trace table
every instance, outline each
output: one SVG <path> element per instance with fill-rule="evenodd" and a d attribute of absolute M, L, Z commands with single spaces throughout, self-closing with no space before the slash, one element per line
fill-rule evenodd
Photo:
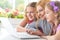
<path fill-rule="evenodd" d="M 13 36 L 9 33 L 8 33 L 4 27 L 2 27 L 0 33 L 0 40 L 46 40 L 41 38 L 39 39 L 40 38 L 36 39 L 28 39 L 24 38 L 26 39 L 17 38 Z M 19 24 L 20 21 L 21 23 L 21 19 L 10 19 L 12 18 L 9 19 L 10 21 L 14 26 L 15 29 L 15 26 Z M 14 25 L 14 23 L 15 23 L 15 24 Z"/>

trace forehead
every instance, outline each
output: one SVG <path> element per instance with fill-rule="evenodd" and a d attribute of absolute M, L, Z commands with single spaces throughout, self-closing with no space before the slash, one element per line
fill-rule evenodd
<path fill-rule="evenodd" d="M 45 11 L 48 12 L 53 11 L 49 9 L 49 7 L 45 6 Z"/>
<path fill-rule="evenodd" d="M 26 9 L 28 11 L 32 11 L 37 10 L 33 7 L 28 6 Z"/>
<path fill-rule="evenodd" d="M 39 4 L 37 7 L 37 9 L 43 9 L 43 6 L 42 8 Z"/>

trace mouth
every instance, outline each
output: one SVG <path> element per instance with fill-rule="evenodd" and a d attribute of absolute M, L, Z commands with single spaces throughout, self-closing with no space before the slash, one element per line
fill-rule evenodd
<path fill-rule="evenodd" d="M 40 18 L 45 16 L 43 15 L 39 15 Z"/>
<path fill-rule="evenodd" d="M 33 20 L 35 18 L 32 16 L 27 17 L 30 19 L 28 20 Z"/>

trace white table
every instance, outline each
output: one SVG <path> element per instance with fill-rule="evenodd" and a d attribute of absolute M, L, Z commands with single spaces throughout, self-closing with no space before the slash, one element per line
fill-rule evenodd
<path fill-rule="evenodd" d="M 0 40 L 46 40 L 44 39 L 23 39 L 17 38 L 13 36 L 9 33 L 5 30 L 7 29 L 1 28 L 0 35 Z M 10 21 L 14 26 L 14 27 L 18 24 L 19 24 L 21 20 L 19 19 L 9 19 Z M 15 24 L 14 25 L 14 23 L 15 23 Z"/>

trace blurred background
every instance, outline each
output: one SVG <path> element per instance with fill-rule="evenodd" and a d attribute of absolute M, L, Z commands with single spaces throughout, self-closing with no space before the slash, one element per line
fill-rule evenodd
<path fill-rule="evenodd" d="M 0 0 L 0 17 L 4 17 L 9 19 L 9 20 L 15 29 L 17 26 L 18 24 L 19 26 L 19 24 L 22 20 L 24 17 L 24 13 L 25 15 L 24 10 L 25 8 L 28 3 L 33 2 L 37 2 L 41 0 Z M 0 40 L 21 40 L 19 39 L 14 37 L 9 34 L 5 28 L 1 25 L 1 20 L 0 23 Z M 50 0 L 53 1 L 60 1 L 60 0 Z M 34 38 L 34 40 L 35 40 L 35 39 Z M 37 40 L 38 40 L 38 39 L 37 38 Z"/>
<path fill-rule="evenodd" d="M 26 5 L 31 2 L 38 2 L 40 0 L 0 0 L 0 17 L 3 17 L 14 18 L 22 19 L 24 16 L 24 10 Z M 55 0 L 50 0 L 53 1 L 57 1 Z"/>

